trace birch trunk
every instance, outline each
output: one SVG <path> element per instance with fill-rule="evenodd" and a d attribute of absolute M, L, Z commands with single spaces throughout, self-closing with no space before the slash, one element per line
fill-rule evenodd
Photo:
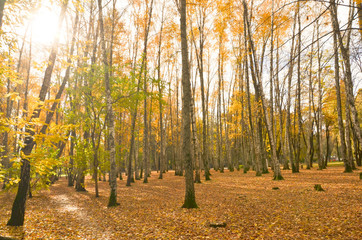
<path fill-rule="evenodd" d="M 249 40 L 250 48 L 250 53 L 252 54 L 249 54 L 251 70 L 253 74 L 252 75 L 254 84 L 259 92 L 263 110 L 264 110 L 264 114 L 265 122 L 267 129 L 269 140 L 271 146 L 273 166 L 274 166 L 274 180 L 283 180 L 280 169 L 279 162 L 277 157 L 275 141 L 272 132 L 270 121 L 268 117 L 267 116 L 267 110 L 263 87 L 262 83 L 259 78 L 260 78 L 260 73 L 258 70 L 258 65 L 256 62 L 256 57 L 254 45 L 253 40 L 251 37 L 252 36 L 250 27 L 250 23 L 247 17 L 246 19 Z M 244 16 L 248 16 L 248 12 L 247 5 L 245 0 L 243 0 L 244 10 Z"/>
<path fill-rule="evenodd" d="M 102 56 L 104 72 L 104 77 L 106 105 L 107 119 L 107 126 L 109 133 L 108 137 L 108 141 L 110 152 L 109 151 L 110 165 L 110 188 L 111 188 L 108 206 L 109 207 L 120 205 L 117 202 L 117 169 L 115 159 L 115 143 L 114 138 L 115 134 L 114 123 L 114 116 L 112 103 L 111 90 L 110 75 L 109 62 L 107 56 L 105 38 L 104 34 L 103 13 L 102 0 L 98 0 L 99 23 L 100 29 L 101 44 Z"/>

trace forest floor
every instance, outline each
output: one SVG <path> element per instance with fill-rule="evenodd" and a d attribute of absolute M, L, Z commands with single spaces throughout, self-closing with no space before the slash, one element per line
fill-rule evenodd
<path fill-rule="evenodd" d="M 109 182 L 100 182 L 100 198 L 95 198 L 94 183 L 88 178 L 86 184 L 87 192 L 77 192 L 72 188 L 67 187 L 66 179 L 62 178 L 48 189 L 35 193 L 33 198 L 28 199 L 24 227 L 7 227 L 6 223 L 10 216 L 12 203 L 15 195 L 12 191 L 0 193 L 0 236 L 15 237 L 15 239 L 362 239 L 362 182 L 359 178 L 360 170 L 350 173 L 343 173 L 343 167 L 331 167 L 322 171 L 301 169 L 301 173 L 293 174 L 289 171 L 281 171 L 285 181 L 272 181 L 272 172 L 257 178 L 252 170 L 245 174 L 241 171 L 220 173 L 211 170 L 212 180 L 195 185 L 196 198 L 199 208 L 189 210 L 181 208 L 184 198 L 184 177 L 175 176 L 173 171 L 166 173 L 163 180 L 159 180 L 157 172 L 153 172 L 147 185 L 138 180 L 130 187 L 125 187 L 125 180 L 118 180 L 118 199 L 120 206 L 108 209 Z M 226 223 L 226 227 L 214 228 L 210 227 L 210 223 Z M 314 190 L 314 184 L 321 184 L 325 192 L 319 192 Z"/>

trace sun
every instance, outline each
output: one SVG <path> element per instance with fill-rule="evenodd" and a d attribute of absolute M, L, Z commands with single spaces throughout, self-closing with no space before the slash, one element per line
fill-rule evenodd
<path fill-rule="evenodd" d="M 57 11 L 52 10 L 52 8 L 46 7 L 41 7 L 34 15 L 34 17 L 32 21 L 32 31 L 33 41 L 36 43 L 44 45 L 51 45 L 56 35 L 58 26 L 58 15 Z"/>

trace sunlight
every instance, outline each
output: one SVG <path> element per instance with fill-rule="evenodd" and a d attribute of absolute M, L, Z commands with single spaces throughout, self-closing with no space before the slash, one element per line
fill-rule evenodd
<path fill-rule="evenodd" d="M 32 22 L 33 36 L 33 41 L 36 43 L 44 45 L 48 45 L 52 44 L 53 41 L 56 34 L 58 22 L 58 14 L 54 13 L 51 8 L 41 7 L 35 14 L 34 18 Z"/>

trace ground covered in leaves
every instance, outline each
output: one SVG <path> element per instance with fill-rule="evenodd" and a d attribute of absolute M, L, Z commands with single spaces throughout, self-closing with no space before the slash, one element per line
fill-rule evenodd
<path fill-rule="evenodd" d="M 118 182 L 118 199 L 120 206 L 107 209 L 109 190 L 108 182 L 100 182 L 100 198 L 95 198 L 93 182 L 89 179 L 86 184 L 87 192 L 80 193 L 66 186 L 66 179 L 62 178 L 47 190 L 35 193 L 33 198 L 27 201 L 26 219 L 24 227 L 7 227 L 6 223 L 10 216 L 14 193 L 4 192 L 0 193 L 0 236 L 28 239 L 362 239 L 362 182 L 359 178 L 360 170 L 353 173 L 343 173 L 343 167 L 330 167 L 326 170 L 301 170 L 301 173 L 293 174 L 289 171 L 282 171 L 285 181 L 272 181 L 272 172 L 257 178 L 252 170 L 245 175 L 240 171 L 220 173 L 212 171 L 212 180 L 195 185 L 198 208 L 189 210 L 181 208 L 184 196 L 184 178 L 177 176 L 171 171 L 165 174 L 163 180 L 159 180 L 157 173 L 153 172 L 148 184 L 138 181 L 130 187 L 125 187 L 125 180 Z M 314 184 L 320 184 L 325 191 L 319 192 L 314 190 Z M 219 228 L 210 227 L 210 224 L 227 224 Z"/>

